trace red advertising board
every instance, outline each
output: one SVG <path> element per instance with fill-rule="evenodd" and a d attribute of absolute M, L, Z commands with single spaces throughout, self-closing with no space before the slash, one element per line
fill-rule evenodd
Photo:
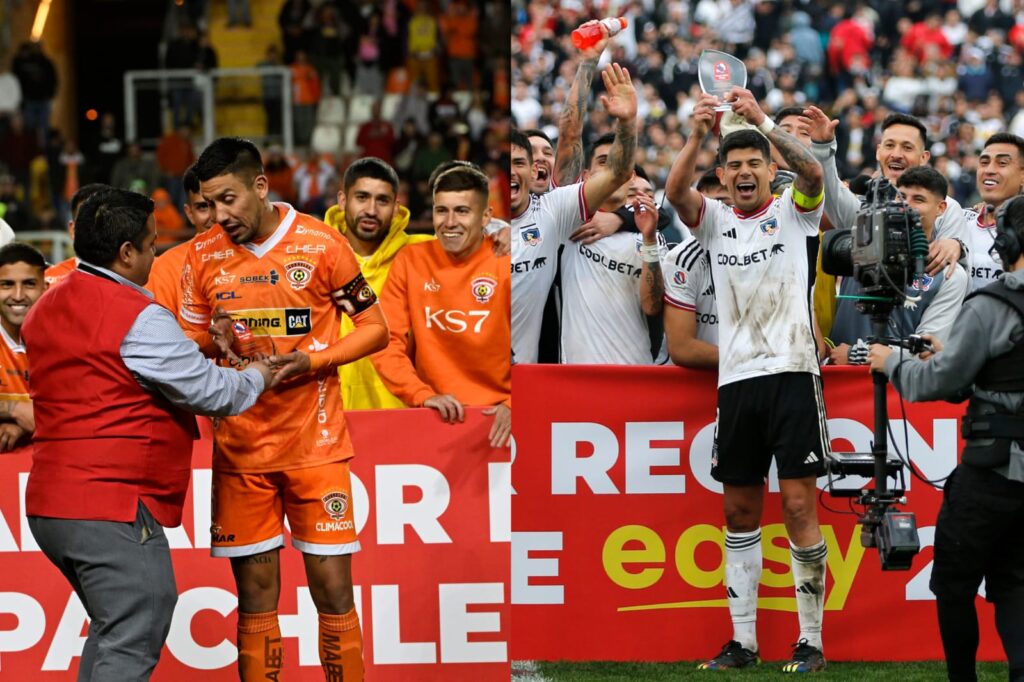
<path fill-rule="evenodd" d="M 462 425 L 445 425 L 431 409 L 348 413 L 357 458 L 353 462 L 355 515 L 363 550 L 353 559 L 357 607 L 361 613 L 368 680 L 509 680 L 509 607 L 510 467 L 508 450 L 493 450 L 486 441 L 492 419 L 470 408 Z M 87 623 L 84 611 L 65 580 L 37 549 L 22 515 L 24 482 L 31 463 L 29 452 L 0 457 L 0 680 L 74 680 Z M 208 425 L 193 454 L 193 480 L 181 528 L 168 529 L 179 594 L 170 634 L 153 680 L 237 680 L 235 638 L 237 604 L 228 561 L 209 557 L 211 443 Z M 318 658 L 317 615 L 306 585 L 300 554 L 289 546 L 282 551 L 282 589 L 279 610 L 286 660 L 283 680 L 323 680 Z"/>
<path fill-rule="evenodd" d="M 715 375 L 669 367 L 648 368 L 516 366 L 513 377 L 517 402 L 514 414 L 512 583 L 513 659 L 624 660 L 690 660 L 711 657 L 732 635 L 723 582 L 723 523 L 721 488 L 709 475 L 716 402 Z M 825 655 L 834 660 L 917 660 L 942 658 L 933 597 L 929 589 L 935 521 L 943 493 L 915 479 L 909 481 L 907 509 L 916 513 L 922 547 L 909 572 L 881 572 L 877 551 L 861 547 L 860 528 L 846 501 L 822 495 L 818 513 L 828 550 L 824 633 Z M 784 659 L 799 635 L 789 551 L 773 472 L 762 521 L 764 566 L 759 595 L 758 635 L 763 658 Z M 960 447 L 958 421 L 964 406 L 945 403 L 906 404 L 906 421 L 896 394 L 890 390 L 889 417 L 896 446 L 930 479 L 943 478 L 955 465 Z M 826 368 L 824 386 L 833 450 L 870 452 L 872 436 L 872 385 L 866 368 Z M 989 604 L 981 606 L 982 659 L 1002 659 Z M 867 480 L 846 480 L 846 487 L 863 487 Z"/>

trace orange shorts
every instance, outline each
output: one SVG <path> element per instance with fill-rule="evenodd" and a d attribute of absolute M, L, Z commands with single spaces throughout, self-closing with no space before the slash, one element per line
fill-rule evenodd
<path fill-rule="evenodd" d="M 239 557 L 257 554 L 284 546 L 284 521 L 287 516 L 294 546 L 303 553 L 317 555 L 339 555 L 356 553 L 360 547 L 356 534 L 352 500 L 352 490 L 349 463 L 345 461 L 294 470 L 266 473 L 213 472 L 212 495 L 211 555 L 221 557 Z"/>

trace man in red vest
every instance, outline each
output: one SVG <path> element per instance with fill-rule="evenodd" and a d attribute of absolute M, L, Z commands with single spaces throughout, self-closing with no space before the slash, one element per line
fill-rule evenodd
<path fill-rule="evenodd" d="M 74 243 L 80 266 L 61 285 L 38 300 L 21 328 L 32 370 L 30 389 L 36 423 L 33 464 L 26 488 L 26 512 L 32 534 L 47 557 L 61 570 L 81 600 L 91 620 L 78 678 L 93 681 L 148 680 L 159 658 L 178 596 L 164 526 L 179 526 L 191 469 L 192 442 L 198 432 L 193 413 L 220 416 L 237 414 L 251 407 L 273 380 L 266 363 L 253 363 L 243 371 L 213 365 L 183 333 L 172 313 L 154 302 L 144 288 L 154 257 L 156 234 L 152 200 L 142 195 L 111 188 L 91 196 L 79 210 Z"/>

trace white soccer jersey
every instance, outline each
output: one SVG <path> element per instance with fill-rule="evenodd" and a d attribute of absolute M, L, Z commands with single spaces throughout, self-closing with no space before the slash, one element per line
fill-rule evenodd
<path fill-rule="evenodd" d="M 639 233 L 619 232 L 589 245 L 569 244 L 564 250 L 561 261 L 562 269 L 561 362 L 567 364 L 652 364 L 651 343 L 646 318 L 640 304 L 640 281 L 642 262 L 638 251 L 643 239 Z M 659 232 L 662 255 L 667 251 Z"/>
<path fill-rule="evenodd" d="M 984 216 L 974 209 L 964 209 L 968 225 L 968 243 L 970 262 L 971 284 L 970 290 L 973 291 L 995 282 L 1002 271 L 1002 265 L 989 253 L 994 241 L 996 233 L 995 224 L 987 226 L 983 224 Z"/>
<path fill-rule="evenodd" d="M 535 363 L 537 359 L 544 306 L 555 276 L 558 247 L 566 242 L 570 234 L 580 225 L 589 219 L 581 182 L 564 187 L 557 188 L 541 196 L 533 196 L 527 209 L 512 221 L 511 250 L 512 301 L 511 305 L 512 349 L 516 363 Z"/>
<path fill-rule="evenodd" d="M 696 319 L 696 339 L 718 345 L 718 314 L 708 252 L 703 248 L 695 237 L 688 237 L 668 253 L 661 261 L 665 284 L 665 293 L 664 300 L 666 304 L 695 313 Z"/>
<path fill-rule="evenodd" d="M 710 254 L 719 316 L 719 386 L 754 377 L 786 372 L 819 373 L 811 316 L 811 293 L 818 246 L 818 229 L 824 202 L 811 211 L 803 211 L 794 204 L 791 186 L 779 197 L 774 197 L 754 213 L 744 214 L 715 200 L 704 197 L 695 236 Z"/>

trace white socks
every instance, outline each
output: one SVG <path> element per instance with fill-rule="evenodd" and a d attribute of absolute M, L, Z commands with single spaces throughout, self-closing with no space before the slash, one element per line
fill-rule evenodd
<path fill-rule="evenodd" d="M 827 549 L 823 539 L 811 547 L 800 548 L 790 542 L 792 558 L 792 571 L 794 577 L 800 634 L 799 639 L 806 639 L 809 645 L 822 650 L 821 630 L 822 626 L 825 586 L 825 578 Z"/>
<path fill-rule="evenodd" d="M 745 648 L 756 653 L 758 649 L 756 634 L 757 595 L 762 569 L 761 530 L 737 533 L 727 531 L 725 535 L 725 578 L 730 613 L 734 629 L 733 639 L 737 641 Z M 820 631 L 820 616 L 818 622 Z"/>

